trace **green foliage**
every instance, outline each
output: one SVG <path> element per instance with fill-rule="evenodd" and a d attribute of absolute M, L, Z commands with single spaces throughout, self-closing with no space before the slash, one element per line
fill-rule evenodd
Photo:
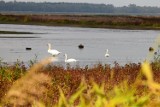
<path fill-rule="evenodd" d="M 3 81 L 15 81 L 16 80 L 25 74 L 26 70 L 24 63 L 19 61 L 18 59 L 17 62 L 16 61 L 14 65 L 9 65 L 5 63 L 4 64 L 1 60 L 0 65 L 1 65 L 0 72 L 0 80 Z"/>
<path fill-rule="evenodd" d="M 12 65 L 10 65 L 2 61 L 2 59 L 0 59 L 0 101 L 1 101 L 3 97 L 10 88 L 15 81 L 25 75 L 26 71 L 26 67 L 25 67 L 23 62 L 21 62 L 18 60 Z"/>

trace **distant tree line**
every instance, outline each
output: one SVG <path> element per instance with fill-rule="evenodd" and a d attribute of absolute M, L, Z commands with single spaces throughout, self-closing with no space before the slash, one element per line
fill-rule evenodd
<path fill-rule="evenodd" d="M 116 7 L 111 4 L 106 4 L 108 5 L 102 4 L 98 4 L 80 3 L 69 3 L 61 2 L 57 3 L 45 2 L 38 3 L 32 2 L 10 2 L 0 1 L 0 11 L 23 11 L 40 12 L 71 12 L 88 13 L 160 13 L 160 7 L 141 6 L 136 6 L 135 4 L 131 4 L 127 6 L 120 7 Z"/>

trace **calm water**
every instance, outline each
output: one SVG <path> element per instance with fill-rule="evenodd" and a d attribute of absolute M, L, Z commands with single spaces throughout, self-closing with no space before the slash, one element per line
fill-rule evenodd
<path fill-rule="evenodd" d="M 59 55 L 57 63 L 64 63 L 64 53 L 67 53 L 69 58 L 74 58 L 79 60 L 78 64 L 83 65 L 92 65 L 99 62 L 104 63 L 113 64 L 114 60 L 121 64 L 132 62 L 136 62 L 135 63 L 143 61 L 146 57 L 148 52 L 148 48 L 152 45 L 156 38 L 160 33 L 160 31 L 148 30 L 122 30 L 91 28 L 86 28 L 64 27 L 54 27 L 42 26 L 22 25 L 0 24 L 0 30 L 11 31 L 17 31 L 32 32 L 37 34 L 0 34 L 0 36 L 7 36 L 5 37 L 11 36 L 15 37 L 19 36 L 28 37 L 38 37 L 36 38 L 0 38 L 0 57 L 6 62 L 14 62 L 18 59 L 22 61 L 27 62 L 30 60 L 35 58 L 35 54 L 39 60 L 51 55 L 47 53 L 48 46 L 47 48 L 47 43 L 51 43 L 53 48 L 63 52 L 63 53 Z M 106 48 L 109 50 L 110 57 L 106 58 L 104 57 Z M 83 44 L 85 48 L 80 50 L 78 47 L 79 44 Z M 32 49 L 31 51 L 27 51 L 25 47 L 31 47 Z"/>

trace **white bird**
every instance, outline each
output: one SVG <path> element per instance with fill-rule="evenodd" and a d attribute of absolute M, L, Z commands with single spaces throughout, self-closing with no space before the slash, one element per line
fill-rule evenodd
<path fill-rule="evenodd" d="M 108 48 L 106 51 L 105 57 L 109 57 Z"/>
<path fill-rule="evenodd" d="M 69 63 L 72 62 L 76 62 L 77 60 L 72 58 L 68 59 L 67 58 L 67 54 L 65 54 L 65 62 Z"/>
<path fill-rule="evenodd" d="M 60 54 L 62 52 L 57 51 L 59 50 L 51 49 L 51 45 L 52 44 L 48 43 L 48 53 L 49 53 L 54 56 L 56 56 Z"/>

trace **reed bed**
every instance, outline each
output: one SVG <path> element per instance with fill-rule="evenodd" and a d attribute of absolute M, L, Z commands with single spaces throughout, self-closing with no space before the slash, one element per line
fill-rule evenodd
<path fill-rule="evenodd" d="M 87 65 L 83 68 L 79 67 L 72 68 L 69 64 L 66 69 L 61 66 L 57 66 L 51 63 L 54 59 L 50 60 L 49 58 L 31 65 L 29 69 L 25 67 L 24 63 L 19 61 L 12 65 L 5 63 L 1 62 L 0 67 L 0 95 L 1 105 L 10 107 L 14 106 L 19 107 L 23 106 L 30 107 L 28 106 L 49 107 L 65 107 L 78 106 L 89 107 L 93 106 L 98 107 L 102 107 L 106 106 L 113 107 L 132 107 L 130 106 L 139 107 L 144 107 L 148 106 L 153 107 L 160 105 L 159 97 L 160 93 L 159 94 L 160 85 L 158 84 L 160 81 L 160 69 L 159 62 L 154 62 L 150 63 L 146 62 L 142 64 L 140 63 L 131 63 L 121 66 L 115 62 L 113 67 L 107 64 L 103 65 L 101 64 L 97 64 L 89 69 Z"/>

